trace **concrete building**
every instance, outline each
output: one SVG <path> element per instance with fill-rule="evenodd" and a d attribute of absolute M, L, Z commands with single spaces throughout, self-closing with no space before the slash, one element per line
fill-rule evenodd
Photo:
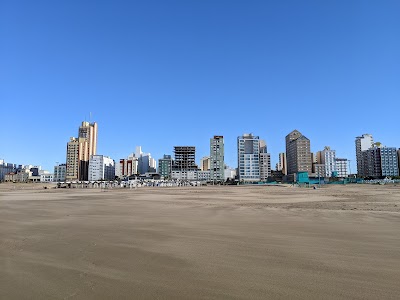
<path fill-rule="evenodd" d="M 157 163 L 155 159 L 151 157 L 149 159 L 149 172 L 156 172 L 157 170 Z"/>
<path fill-rule="evenodd" d="M 371 134 L 363 134 L 362 136 L 356 137 L 355 142 L 356 154 L 357 168 L 357 172 L 358 176 L 368 176 L 366 170 L 364 170 L 365 163 L 363 162 L 364 154 L 363 156 L 363 151 L 367 150 L 373 147 L 374 142 L 373 138 Z"/>
<path fill-rule="evenodd" d="M 320 177 L 325 177 L 325 166 L 324 164 L 320 164 L 316 163 L 318 164 L 314 164 L 315 172 L 315 176 Z"/>
<path fill-rule="evenodd" d="M 97 151 L 97 122 L 91 123 L 84 121 L 79 128 L 78 135 L 78 139 L 82 141 L 79 154 L 79 180 L 84 181 L 88 181 L 89 160 L 92 155 L 96 155 Z"/>
<path fill-rule="evenodd" d="M 95 155 L 97 150 L 97 131 L 98 133 L 97 122 L 91 123 L 84 121 L 79 128 L 78 133 L 78 138 L 71 137 L 69 142 L 67 144 L 66 173 L 66 180 L 69 181 L 81 180 L 82 181 L 88 180 L 88 172 L 89 160 L 91 155 Z"/>
<path fill-rule="evenodd" d="M 200 170 L 202 171 L 206 171 L 210 170 L 210 157 L 208 156 L 206 156 L 200 159 Z"/>
<path fill-rule="evenodd" d="M 310 175 L 312 172 L 312 168 L 310 140 L 302 134 L 297 130 L 294 130 L 286 136 L 286 149 L 287 171 L 288 175 L 294 174 L 300 172 L 306 172 Z"/>
<path fill-rule="evenodd" d="M 348 160 L 344 158 L 336 158 L 335 161 L 336 170 L 338 177 L 342 178 L 347 177 L 348 177 Z"/>
<path fill-rule="evenodd" d="M 362 164 L 361 168 L 362 172 L 362 176 L 378 178 L 382 176 L 381 167 L 381 163 L 379 149 L 378 147 L 372 147 L 367 150 L 362 151 L 362 155 L 363 155 L 361 160 L 363 164 Z"/>
<path fill-rule="evenodd" d="M 4 175 L 4 182 L 17 182 L 17 174 L 15 172 L 11 172 Z"/>
<path fill-rule="evenodd" d="M 115 178 L 115 164 L 114 160 L 107 156 L 101 155 L 91 155 L 89 162 L 89 181 L 108 180 L 114 180 Z"/>
<path fill-rule="evenodd" d="M 260 167 L 260 180 L 263 181 L 267 181 L 270 176 L 271 178 L 271 160 L 270 153 L 268 153 L 267 148 L 266 142 L 264 140 L 260 140 L 260 161 L 259 159 Z"/>
<path fill-rule="evenodd" d="M 317 163 L 317 154 L 314 154 L 312 151 L 311 153 L 311 157 L 312 169 L 312 173 L 315 173 L 315 166 Z"/>
<path fill-rule="evenodd" d="M 237 138 L 238 164 L 238 175 L 239 181 L 244 182 L 256 182 L 260 181 L 260 142 L 259 137 L 251 134 L 245 134 Z"/>
<path fill-rule="evenodd" d="M 198 168 L 195 162 L 195 146 L 174 146 L 174 159 L 172 167 L 172 171 L 171 173 L 172 179 L 191 180 L 197 180 L 197 174 Z"/>
<path fill-rule="evenodd" d="M 398 159 L 399 173 L 400 175 L 400 148 L 397 152 Z"/>
<path fill-rule="evenodd" d="M 210 139 L 210 180 L 216 182 L 223 182 L 224 180 L 224 140 L 223 136 L 214 136 L 214 137 Z"/>
<path fill-rule="evenodd" d="M 30 169 L 26 168 L 21 168 L 23 169 L 18 169 L 16 175 L 16 182 L 27 182 L 32 181 L 32 182 L 36 181 L 40 181 L 40 177 L 39 179 L 33 177 L 31 172 Z"/>
<path fill-rule="evenodd" d="M 235 168 L 231 168 L 227 166 L 225 166 L 224 173 L 224 180 L 227 181 L 228 179 L 231 180 L 235 179 L 237 174 L 236 170 Z"/>
<path fill-rule="evenodd" d="M 44 173 L 40 175 L 40 182 L 46 183 L 47 182 L 53 182 L 54 180 L 54 174 L 48 173 Z"/>
<path fill-rule="evenodd" d="M 42 170 L 41 171 L 41 166 L 33 166 L 28 169 L 32 172 L 32 176 L 38 176 L 40 175 Z"/>
<path fill-rule="evenodd" d="M 198 171 L 197 174 L 197 180 L 201 181 L 205 181 L 208 182 L 212 181 L 211 178 L 211 174 L 210 170 L 206 170 L 208 171 Z"/>
<path fill-rule="evenodd" d="M 138 160 L 137 158 L 133 156 L 129 156 L 128 158 L 124 159 L 120 159 L 119 161 L 118 168 L 116 165 L 115 172 L 115 176 L 122 179 L 133 175 L 137 175 L 138 173 Z"/>
<path fill-rule="evenodd" d="M 16 173 L 17 169 L 17 167 L 16 165 L 11 163 L 7 163 L 3 160 L 0 160 L 0 182 L 5 181 L 5 175 L 11 173 Z"/>
<path fill-rule="evenodd" d="M 364 176 L 368 177 L 372 177 L 376 178 L 385 177 L 399 176 L 399 167 L 397 153 L 397 149 L 394 147 L 382 147 L 384 146 L 376 147 L 376 146 L 362 152 L 363 156 L 363 164 L 362 168 Z"/>
<path fill-rule="evenodd" d="M 66 164 L 61 164 L 54 166 L 54 175 L 53 180 L 56 182 L 65 182 L 66 180 Z"/>
<path fill-rule="evenodd" d="M 397 153 L 397 149 L 394 147 L 382 147 L 378 149 L 380 149 L 380 153 L 382 176 L 384 177 L 388 176 L 390 177 L 395 176 L 399 176 L 399 169 Z"/>
<path fill-rule="evenodd" d="M 277 167 L 277 171 L 282 171 L 283 176 L 284 175 L 287 175 L 287 166 L 286 157 L 286 153 L 279 153 L 279 158 Z"/>
<path fill-rule="evenodd" d="M 188 171 L 180 170 L 182 171 L 174 170 L 171 173 L 171 177 L 172 179 L 187 180 L 191 181 L 198 180 L 198 171 Z"/>
<path fill-rule="evenodd" d="M 332 173 L 336 171 L 336 151 L 331 149 L 330 147 L 326 146 L 323 151 L 318 151 L 316 155 L 317 164 L 323 164 L 325 167 L 324 177 L 328 178 L 332 177 Z"/>
<path fill-rule="evenodd" d="M 79 176 L 79 156 L 80 144 L 81 144 L 78 138 L 71 137 L 69 142 L 67 143 L 67 147 L 66 168 L 66 181 L 69 181 L 78 180 Z M 80 141 L 83 142 L 83 140 Z"/>
<path fill-rule="evenodd" d="M 141 146 L 137 146 L 136 149 L 135 153 L 130 156 L 135 156 L 138 160 L 138 172 L 139 174 L 152 173 L 156 172 L 157 167 L 156 166 L 156 159 L 152 158 L 150 153 L 146 153 L 142 152 L 142 150 Z"/>
<path fill-rule="evenodd" d="M 158 172 L 163 179 L 171 179 L 172 165 L 172 159 L 171 155 L 165 155 L 165 153 L 162 159 L 159 159 L 158 168 Z"/>

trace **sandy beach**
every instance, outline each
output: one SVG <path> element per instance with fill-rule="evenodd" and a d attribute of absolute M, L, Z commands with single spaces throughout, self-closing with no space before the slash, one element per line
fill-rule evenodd
<path fill-rule="evenodd" d="M 287 186 L 160 188 L 118 189 L 43 189 L 42 185 L 0 184 L 0 299 L 399 299 L 400 291 L 400 186 L 359 185 L 329 186 L 318 189 L 295 188 Z"/>

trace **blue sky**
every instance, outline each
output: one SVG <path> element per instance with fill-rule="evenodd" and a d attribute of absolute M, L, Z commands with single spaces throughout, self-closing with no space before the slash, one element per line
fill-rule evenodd
<path fill-rule="evenodd" d="M 355 160 L 354 137 L 368 132 L 385 145 L 400 147 L 398 125 L 400 85 L 400 1 L 231 1 L 33 1 L 3 0 L 0 5 L 0 94 L 2 113 L 0 157 L 8 162 L 39 164 L 50 170 L 56 162 L 64 162 L 66 145 L 70 136 L 76 136 L 80 122 L 92 114 L 92 120 L 99 123 L 98 152 L 119 159 L 134 151 L 137 144 L 158 159 L 165 153 L 172 153 L 173 145 L 193 145 L 197 147 L 197 160 L 209 152 L 209 138 L 216 134 L 225 136 L 226 163 L 236 167 L 236 137 L 248 131 L 266 140 L 275 166 L 279 152 L 284 152 L 284 136 L 295 128 L 311 139 L 312 151 L 317 151 L 328 145 L 337 150 L 337 156 Z"/>

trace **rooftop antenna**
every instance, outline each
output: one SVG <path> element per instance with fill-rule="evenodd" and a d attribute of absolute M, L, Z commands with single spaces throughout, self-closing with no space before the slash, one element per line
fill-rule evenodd
<path fill-rule="evenodd" d="M 91 111 L 89 114 L 89 124 L 91 121 Z"/>

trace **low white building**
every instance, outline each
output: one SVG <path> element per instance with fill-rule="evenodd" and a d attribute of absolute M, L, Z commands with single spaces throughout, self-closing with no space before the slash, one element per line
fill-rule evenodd
<path fill-rule="evenodd" d="M 53 182 L 54 180 L 54 174 L 48 173 L 43 173 L 45 174 L 41 174 L 40 177 L 40 182 Z"/>
<path fill-rule="evenodd" d="M 207 171 L 198 171 L 197 173 L 197 177 L 199 181 L 210 181 L 211 179 L 211 175 L 209 170 Z"/>
<path fill-rule="evenodd" d="M 88 179 L 89 181 L 106 180 L 114 180 L 115 178 L 115 164 L 114 160 L 107 156 L 101 155 L 91 155 L 89 162 L 89 170 Z"/>
<path fill-rule="evenodd" d="M 66 180 L 66 164 L 62 164 L 54 166 L 54 175 L 53 180 L 56 182 L 65 182 Z"/>
<path fill-rule="evenodd" d="M 198 180 L 198 171 L 172 171 L 171 176 L 172 179 L 187 180 Z"/>
<path fill-rule="evenodd" d="M 236 174 L 236 169 L 232 168 L 228 168 L 224 169 L 224 180 L 227 181 L 229 179 L 235 179 L 237 172 Z"/>

